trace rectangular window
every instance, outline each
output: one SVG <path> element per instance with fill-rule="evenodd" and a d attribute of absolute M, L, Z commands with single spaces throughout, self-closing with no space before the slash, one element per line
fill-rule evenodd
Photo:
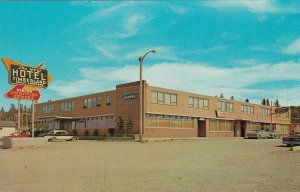
<path fill-rule="evenodd" d="M 62 112 L 65 111 L 69 111 L 74 110 L 74 106 L 75 102 L 73 101 L 68 101 L 66 102 L 62 102 L 60 108 Z M 53 108 L 52 106 L 50 110 L 53 110 Z"/>
<path fill-rule="evenodd" d="M 170 105 L 171 103 L 171 94 L 165 93 L 164 96 L 164 104 Z"/>
<path fill-rule="evenodd" d="M 154 91 L 152 91 L 151 94 L 151 103 L 158 104 L 173 105 L 177 105 L 177 95 L 175 94 L 166 93 Z"/>
<path fill-rule="evenodd" d="M 209 121 L 209 130 L 212 131 L 217 131 L 217 124 L 216 120 L 212 119 L 210 120 Z"/>
<path fill-rule="evenodd" d="M 96 107 L 101 107 L 101 97 L 97 97 L 96 100 Z"/>
<path fill-rule="evenodd" d="M 175 94 L 171 94 L 171 105 L 177 105 L 177 95 Z"/>
<path fill-rule="evenodd" d="M 158 92 L 158 104 L 164 104 L 164 94 L 162 92 Z"/>
<path fill-rule="evenodd" d="M 245 105 L 241 105 L 241 112 L 243 113 L 250 114 L 254 114 L 254 106 Z"/>
<path fill-rule="evenodd" d="M 208 109 L 208 105 L 209 105 L 208 99 L 198 98 L 193 97 L 189 97 L 189 107 L 191 107 L 197 109 Z"/>
<path fill-rule="evenodd" d="M 232 112 L 234 111 L 234 107 L 233 103 L 219 101 L 218 104 L 218 110 L 221 111 L 228 112 Z"/>
<path fill-rule="evenodd" d="M 65 110 L 64 106 L 64 103 L 61 103 L 61 111 L 65 111 L 64 108 Z"/>
<path fill-rule="evenodd" d="M 209 107 L 209 103 L 208 99 L 203 99 L 203 109 L 208 109 Z"/>
<path fill-rule="evenodd" d="M 111 97 L 112 96 L 108 95 L 106 97 L 106 106 L 110 106 L 111 104 Z"/>
<path fill-rule="evenodd" d="M 83 99 L 83 108 L 86 109 L 87 107 L 87 99 Z"/>
<path fill-rule="evenodd" d="M 271 115 L 270 114 L 270 109 L 264 108 L 260 108 L 260 115 L 265 116 Z"/>
<path fill-rule="evenodd" d="M 194 97 L 189 97 L 189 107 L 193 108 L 194 104 L 194 102 L 192 101 L 194 101 L 193 98 Z"/>
<path fill-rule="evenodd" d="M 87 102 L 88 102 L 87 108 L 92 108 L 92 99 L 90 97 Z"/>
<path fill-rule="evenodd" d="M 96 108 L 97 106 L 97 98 L 92 98 L 92 108 Z"/>
<path fill-rule="evenodd" d="M 199 101 L 197 98 L 194 98 L 194 99 L 193 103 L 194 101 L 194 106 L 193 107 L 197 109 L 198 108 L 199 108 L 198 100 Z"/>
<path fill-rule="evenodd" d="M 157 103 L 158 101 L 158 92 L 154 91 L 152 91 L 151 94 L 151 103 Z"/>
<path fill-rule="evenodd" d="M 202 109 L 204 108 L 203 102 L 204 100 L 203 99 L 199 99 L 199 108 Z"/>
<path fill-rule="evenodd" d="M 53 104 L 48 104 L 50 105 L 46 105 L 42 107 L 42 114 L 52 113 L 54 110 Z"/>

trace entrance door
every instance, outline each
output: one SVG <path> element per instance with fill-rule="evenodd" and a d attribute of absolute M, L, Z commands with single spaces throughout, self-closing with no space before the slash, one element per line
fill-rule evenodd
<path fill-rule="evenodd" d="M 245 137 L 246 135 L 246 121 L 241 121 L 241 137 Z"/>
<path fill-rule="evenodd" d="M 198 119 L 198 137 L 206 137 L 206 126 L 205 119 L 199 118 Z"/>

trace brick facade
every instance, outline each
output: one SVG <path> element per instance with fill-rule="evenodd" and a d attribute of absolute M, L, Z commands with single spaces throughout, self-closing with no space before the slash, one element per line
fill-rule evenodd
<path fill-rule="evenodd" d="M 224 137 L 245 136 L 246 132 L 256 128 L 261 129 L 275 129 L 284 132 L 290 125 L 291 119 L 289 114 L 273 114 L 275 110 L 269 106 L 265 106 L 249 103 L 185 92 L 150 86 L 143 80 L 143 100 L 145 116 L 144 119 L 144 137 L 170 137 L 174 138 L 187 137 L 216 137 L 220 136 Z M 139 82 L 126 83 L 128 84 L 117 85 L 115 90 L 87 95 L 83 96 L 42 103 L 36 105 L 36 127 L 39 128 L 77 130 L 81 135 L 88 131 L 90 136 L 96 129 L 100 135 L 106 135 L 109 128 L 116 128 L 117 132 L 123 133 L 125 130 L 119 130 L 116 125 L 118 116 L 128 120 L 133 124 L 126 132 L 136 134 L 140 133 L 140 111 Z M 107 105 L 107 95 L 111 99 L 110 105 Z M 61 109 L 66 105 L 68 110 Z M 101 105 L 98 104 L 101 99 Z"/>

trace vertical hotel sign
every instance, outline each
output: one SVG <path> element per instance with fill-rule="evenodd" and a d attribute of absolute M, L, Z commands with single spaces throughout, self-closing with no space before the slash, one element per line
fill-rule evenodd
<path fill-rule="evenodd" d="M 39 88 L 45 88 L 48 86 L 48 82 L 50 82 L 52 78 L 51 77 L 46 69 L 42 69 L 43 63 L 40 64 L 36 67 L 31 67 L 16 61 L 5 58 L 2 58 L 2 61 L 8 72 L 8 78 L 9 76 L 8 83 L 16 85 L 10 89 L 5 95 L 6 98 L 14 99 L 18 99 L 18 130 L 20 130 L 20 100 L 32 100 L 32 137 L 34 137 L 34 101 L 38 101 L 40 97 Z"/>

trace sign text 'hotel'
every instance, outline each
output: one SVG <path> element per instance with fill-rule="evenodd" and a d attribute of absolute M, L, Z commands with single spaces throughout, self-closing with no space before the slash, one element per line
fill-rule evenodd
<path fill-rule="evenodd" d="M 19 84 L 35 86 L 42 87 L 46 88 L 48 85 L 48 71 L 45 69 L 34 68 L 34 67 L 23 66 L 11 64 L 11 66 L 9 78 L 9 83 L 12 84 Z"/>

